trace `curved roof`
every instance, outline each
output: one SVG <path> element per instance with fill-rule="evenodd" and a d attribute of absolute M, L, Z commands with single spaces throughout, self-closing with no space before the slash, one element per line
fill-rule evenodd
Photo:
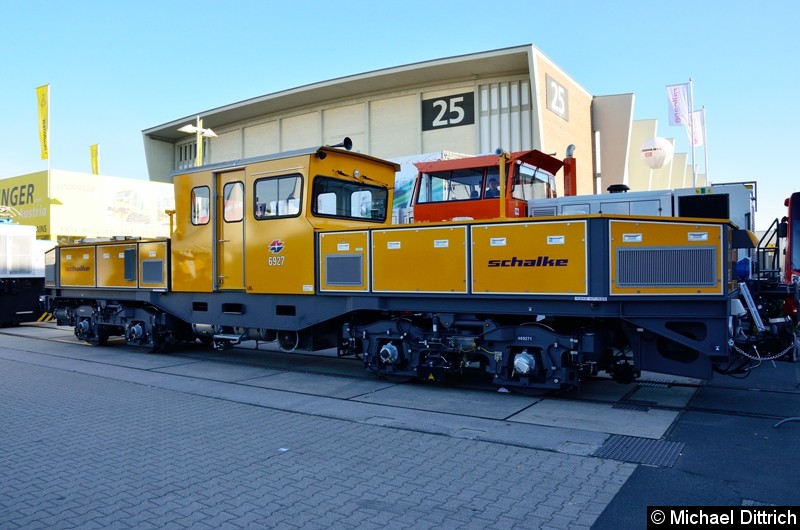
<path fill-rule="evenodd" d="M 530 67 L 530 55 L 535 49 L 532 44 L 472 54 L 462 55 L 372 71 L 302 86 L 241 101 L 181 118 L 144 130 L 143 134 L 150 137 L 174 142 L 185 137 L 177 128 L 198 116 L 202 117 L 204 126 L 212 128 L 272 114 L 287 110 L 323 104 L 328 101 L 393 90 L 402 87 L 435 84 L 439 82 L 451 82 L 455 79 L 475 79 L 528 71 Z"/>

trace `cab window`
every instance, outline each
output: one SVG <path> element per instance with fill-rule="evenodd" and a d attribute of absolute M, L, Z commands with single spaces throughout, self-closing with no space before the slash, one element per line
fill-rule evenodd
<path fill-rule="evenodd" d="M 424 173 L 420 181 L 420 188 L 418 194 L 418 203 L 446 202 L 479 199 L 481 195 L 481 189 L 483 181 L 483 167 L 428 173 Z"/>
<path fill-rule="evenodd" d="M 191 189 L 191 206 L 190 210 L 191 214 L 191 221 L 193 225 L 203 225 L 209 223 L 210 209 L 210 191 L 208 186 L 202 186 Z"/>
<path fill-rule="evenodd" d="M 314 179 L 312 198 L 312 213 L 317 216 L 381 222 L 385 221 L 387 213 L 387 201 L 388 193 L 385 187 L 374 186 L 319 176 Z"/>
<path fill-rule="evenodd" d="M 484 198 L 498 198 L 500 195 L 500 178 L 499 167 L 494 166 L 487 169 L 487 173 L 486 184 L 484 188 Z"/>
<path fill-rule="evenodd" d="M 525 200 L 547 198 L 548 196 L 548 188 L 554 185 L 554 176 L 548 172 L 537 167 L 527 164 L 518 162 L 514 167 L 514 174 L 512 180 L 512 196 L 517 199 Z"/>
<path fill-rule="evenodd" d="M 298 175 L 274 177 L 257 180 L 254 187 L 254 215 L 256 219 L 267 219 L 281 217 L 290 217 L 299 215 L 301 206 L 302 190 L 302 177 Z"/>
<path fill-rule="evenodd" d="M 223 188 L 223 217 L 226 222 L 237 222 L 242 221 L 243 217 L 244 187 L 242 182 L 231 182 L 225 184 Z"/>

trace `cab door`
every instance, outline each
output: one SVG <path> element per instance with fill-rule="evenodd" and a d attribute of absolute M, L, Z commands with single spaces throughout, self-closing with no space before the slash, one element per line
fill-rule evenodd
<path fill-rule="evenodd" d="M 217 213 L 216 269 L 217 289 L 222 290 L 244 290 L 244 221 L 245 189 L 244 182 L 245 174 L 244 170 L 217 174 Z"/>

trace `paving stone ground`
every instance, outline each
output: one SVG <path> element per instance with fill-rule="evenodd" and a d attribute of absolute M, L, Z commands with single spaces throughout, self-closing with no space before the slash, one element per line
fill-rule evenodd
<path fill-rule="evenodd" d="M 637 466 L 633 464 L 333 419 L 146 386 L 91 375 L 0 359 L 0 529 L 135 529 L 350 528 L 369 529 L 590 528 Z"/>

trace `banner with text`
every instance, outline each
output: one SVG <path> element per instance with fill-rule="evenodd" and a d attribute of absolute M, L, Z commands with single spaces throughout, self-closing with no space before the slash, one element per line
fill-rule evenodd
<path fill-rule="evenodd" d="M 92 144 L 90 147 L 91 171 L 93 175 L 99 175 L 99 144 Z"/>
<path fill-rule="evenodd" d="M 49 85 L 44 85 L 36 88 L 38 107 L 38 122 L 41 151 L 41 159 L 46 161 L 49 157 Z"/>
<path fill-rule="evenodd" d="M 689 104 L 688 106 L 689 83 L 684 84 L 670 85 L 666 87 L 668 97 L 669 111 L 669 125 L 672 126 L 676 125 L 689 126 Z"/>

